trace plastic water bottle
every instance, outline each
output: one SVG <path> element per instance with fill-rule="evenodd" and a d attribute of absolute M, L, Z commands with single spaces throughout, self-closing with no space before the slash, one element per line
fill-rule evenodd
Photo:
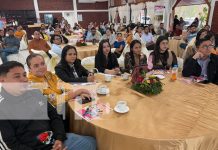
<path fill-rule="evenodd" d="M 178 68 L 177 64 L 176 66 L 175 64 L 173 68 L 172 67 L 171 78 L 172 82 L 173 81 L 177 80 Z"/>

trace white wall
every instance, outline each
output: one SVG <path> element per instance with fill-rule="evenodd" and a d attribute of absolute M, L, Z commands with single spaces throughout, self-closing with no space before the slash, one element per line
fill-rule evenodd
<path fill-rule="evenodd" d="M 161 23 L 157 21 L 155 17 L 155 9 L 154 11 L 155 5 L 158 5 L 165 6 L 165 10 L 163 16 L 164 16 L 163 21 L 165 23 L 165 27 L 169 27 L 170 13 L 172 13 L 172 8 L 176 1 L 177 0 L 160 0 L 156 2 L 148 2 L 146 3 L 147 7 L 147 17 L 148 15 L 151 19 L 151 23 L 154 24 L 155 27 L 159 26 L 159 23 Z M 140 3 L 136 5 L 131 5 L 132 11 L 132 22 L 136 22 L 140 21 L 138 18 L 138 17 L 140 14 L 140 10 L 144 9 L 145 5 L 144 3 Z M 130 9 L 128 5 L 124 5 L 126 6 L 122 6 L 118 7 L 119 13 L 121 19 L 121 23 L 124 16 L 126 16 L 127 20 L 127 25 L 129 22 Z M 117 7 L 112 7 L 114 8 L 109 8 L 109 14 L 112 15 L 112 19 L 114 22 L 114 19 Z"/>
<path fill-rule="evenodd" d="M 66 19 L 71 26 L 72 28 L 74 25 L 75 22 L 76 24 L 77 15 L 76 17 L 74 12 L 62 12 L 62 16 Z"/>
<path fill-rule="evenodd" d="M 211 0 L 211 9 L 209 17 L 208 23 L 211 27 L 212 23 L 213 19 L 212 21 L 213 18 L 213 14 L 215 6 L 215 4 L 218 0 Z"/>

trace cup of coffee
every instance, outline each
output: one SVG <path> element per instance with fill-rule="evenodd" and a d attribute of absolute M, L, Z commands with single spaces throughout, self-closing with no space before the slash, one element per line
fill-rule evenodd
<path fill-rule="evenodd" d="M 128 80 L 129 78 L 129 74 L 125 73 L 121 75 L 121 76 L 123 80 Z"/>
<path fill-rule="evenodd" d="M 122 100 L 120 101 L 118 101 L 116 105 L 117 108 L 121 111 L 122 111 L 126 110 L 127 106 L 127 102 Z"/>
<path fill-rule="evenodd" d="M 111 75 L 107 75 L 106 73 L 105 78 L 106 83 L 107 82 L 111 82 L 112 78 L 112 76 Z"/>
<path fill-rule="evenodd" d="M 103 85 L 98 88 L 100 93 L 102 94 L 106 94 L 108 90 L 108 87 L 105 85 Z"/>

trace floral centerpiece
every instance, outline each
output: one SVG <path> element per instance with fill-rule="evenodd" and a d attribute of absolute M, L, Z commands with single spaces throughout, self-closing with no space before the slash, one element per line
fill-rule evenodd
<path fill-rule="evenodd" d="M 158 77 L 151 75 L 149 75 L 147 74 L 148 70 L 143 68 L 141 68 L 132 73 L 132 84 L 131 88 L 136 91 L 145 95 L 155 95 L 159 94 L 162 90 L 163 83 L 162 83 Z"/>
<path fill-rule="evenodd" d="M 83 46 L 87 46 L 87 43 L 82 39 L 81 39 L 76 42 L 76 46 L 80 47 Z"/>

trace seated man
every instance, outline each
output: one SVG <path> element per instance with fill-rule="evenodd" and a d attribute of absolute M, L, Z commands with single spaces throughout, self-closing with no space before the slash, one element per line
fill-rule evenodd
<path fill-rule="evenodd" d="M 88 34 L 85 40 L 88 42 L 94 42 L 92 43 L 99 42 L 101 38 L 101 33 L 94 28 L 96 27 L 92 27 L 91 30 L 91 34 Z"/>
<path fill-rule="evenodd" d="M 48 71 L 47 72 L 47 67 L 45 63 L 44 59 L 41 55 L 37 54 L 32 54 L 28 56 L 26 61 L 29 68 L 29 72 L 30 72 L 28 77 L 29 81 L 40 83 L 45 83 L 48 85 L 47 89 L 43 89 L 43 94 L 48 96 L 49 100 L 50 103 L 54 106 L 58 105 L 57 104 L 57 95 L 59 95 L 63 94 L 64 90 L 59 87 L 58 86 L 58 77 L 54 74 Z M 65 101 L 67 101 L 76 97 L 80 95 L 83 98 L 88 97 L 86 98 L 90 98 L 90 94 L 88 90 L 82 89 L 80 89 L 76 91 L 70 90 L 65 92 L 67 92 L 66 94 Z"/>
<path fill-rule="evenodd" d="M 29 42 L 28 47 L 29 52 L 32 53 L 31 50 L 31 49 L 38 50 L 42 50 L 47 53 L 51 48 L 50 47 L 46 41 L 40 38 L 41 34 L 39 33 L 41 32 L 35 31 L 33 36 L 34 36 L 33 40 Z"/>
<path fill-rule="evenodd" d="M 215 84 L 218 84 L 218 56 L 211 54 L 211 50 L 212 51 L 214 47 L 209 37 L 207 35 L 205 38 L 197 40 L 196 43 L 196 45 L 197 51 L 193 57 L 191 57 L 185 61 L 185 62 L 182 73 L 184 77 L 196 76 L 197 77 L 202 77 L 204 81 L 209 82 L 211 82 Z"/>
<path fill-rule="evenodd" d="M 164 23 L 160 23 L 160 25 L 157 30 L 157 35 L 165 35 L 167 32 L 165 28 L 164 30 Z"/>
<path fill-rule="evenodd" d="M 14 35 L 14 30 L 12 29 L 8 29 L 8 32 L 9 36 L 7 37 L 5 37 L 4 42 L 2 44 L 2 48 L 0 49 L 1 53 L 1 56 L 3 63 L 6 62 L 7 62 L 7 56 L 11 54 L 17 54 L 19 50 L 20 44 L 19 38 L 18 40 Z"/>
<path fill-rule="evenodd" d="M 149 28 L 150 27 L 146 26 L 144 28 L 144 33 L 143 33 L 141 38 L 143 42 L 147 43 L 146 44 L 146 48 L 149 50 L 154 50 L 154 45 L 155 45 L 154 41 L 154 37 L 153 36 L 149 31 Z"/>
<path fill-rule="evenodd" d="M 26 73 L 22 64 L 15 61 L 11 61 L 0 65 L 0 79 L 2 86 L 0 95 L 4 97 L 4 99 L 1 99 L 1 103 L 0 107 L 1 117 L 5 117 L 4 110 L 8 111 L 7 112 L 7 116 L 4 120 L 0 120 L 0 129 L 1 133 L 0 146 L 4 148 L 2 149 L 23 150 L 67 150 L 87 150 L 96 150 L 96 144 L 95 140 L 91 137 L 86 136 L 82 136 L 71 133 L 66 134 L 64 128 L 63 121 L 57 113 L 54 107 L 53 107 L 48 103 L 44 102 L 46 99 L 41 93 L 36 90 L 27 90 L 24 85 L 27 84 L 28 80 L 26 76 Z M 18 121 L 16 117 L 13 119 L 11 114 L 18 115 L 13 113 L 16 111 L 20 114 L 27 113 L 23 115 L 27 116 L 32 113 L 40 111 L 40 110 L 44 110 L 37 116 L 47 117 L 44 119 L 28 119 L 24 117 Z M 23 109 L 11 109 L 11 106 L 18 105 L 21 103 L 23 104 L 19 106 Z M 31 102 L 37 107 L 31 107 L 30 101 Z M 21 85 L 25 88 L 20 88 Z M 35 103 L 35 101 L 39 102 L 41 103 Z"/>
<path fill-rule="evenodd" d="M 4 29 L 0 29 L 0 49 L 4 48 L 3 47 L 3 43 L 5 38 L 4 32 Z"/>
<path fill-rule="evenodd" d="M 60 57 L 61 57 L 62 49 L 60 45 L 61 45 L 62 41 L 62 39 L 60 35 L 54 35 L 51 37 L 51 41 L 49 41 L 53 44 L 52 45 L 51 51 L 55 53 Z"/>

